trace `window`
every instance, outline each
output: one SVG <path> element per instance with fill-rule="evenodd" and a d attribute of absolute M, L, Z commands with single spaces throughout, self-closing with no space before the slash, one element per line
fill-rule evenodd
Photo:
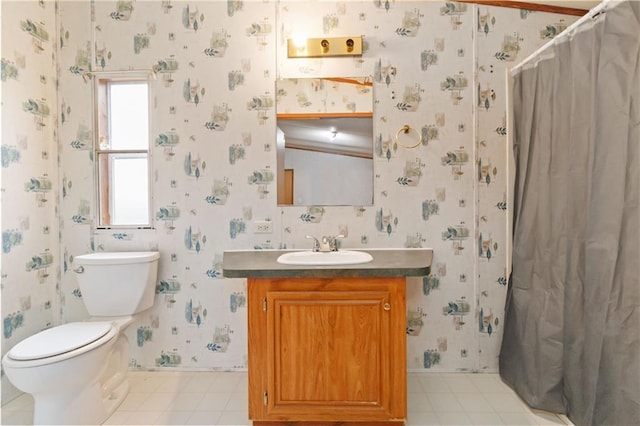
<path fill-rule="evenodd" d="M 96 129 L 95 153 L 97 196 L 97 220 L 99 228 L 119 227 L 131 227 L 146 228 L 151 227 L 150 208 L 150 197 L 149 114 L 149 86 L 148 75 L 139 73 L 97 75 L 95 80 L 96 106 Z"/>

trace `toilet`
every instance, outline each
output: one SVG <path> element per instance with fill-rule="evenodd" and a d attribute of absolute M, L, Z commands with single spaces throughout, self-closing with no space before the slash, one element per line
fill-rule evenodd
<path fill-rule="evenodd" d="M 137 314 L 151 308 L 154 300 L 159 252 L 103 252 L 77 256 L 74 260 L 76 274 L 83 301 L 91 317 L 88 321 L 69 323 L 47 329 L 29 337 L 15 345 L 2 359 L 2 366 L 8 378 L 16 388 L 34 396 L 34 424 L 102 424 L 115 410 L 127 395 L 129 386 L 126 375 L 129 361 L 129 347 L 124 331 Z"/>

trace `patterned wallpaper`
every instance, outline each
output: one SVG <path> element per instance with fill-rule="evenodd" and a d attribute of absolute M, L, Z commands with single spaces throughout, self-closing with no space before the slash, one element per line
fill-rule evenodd
<path fill-rule="evenodd" d="M 132 1 L 58 2 L 57 29 L 50 2 L 3 2 L 2 98 L 13 89 L 18 97 L 3 107 L 3 248 L 11 246 L 3 256 L 3 352 L 21 337 L 54 322 L 80 320 L 87 317 L 73 272 L 73 256 L 95 250 L 159 249 L 161 257 L 155 309 L 130 326 L 131 368 L 246 369 L 246 281 L 222 278 L 221 260 L 224 249 L 309 248 L 305 235 L 345 234 L 343 247 L 432 247 L 436 251 L 431 276 L 408 280 L 408 365 L 411 370 L 458 371 L 497 371 L 506 284 L 506 180 L 505 69 L 517 63 L 576 18 L 568 16 L 459 3 L 378 0 L 334 2 L 298 1 Z M 323 76 L 370 76 L 374 84 L 374 206 L 336 207 L 276 207 L 275 79 Z M 93 221 L 91 72 L 140 69 L 153 70 L 152 134 L 154 230 L 96 230 Z M 356 58 L 286 59 L 286 38 L 299 33 L 314 36 L 364 35 L 364 54 Z M 273 220 L 273 234 L 253 234 L 252 223 L 258 220 Z M 39 105 L 48 98 L 49 118 L 22 109 L 25 102 Z M 42 307 L 49 301 L 61 310 L 42 322 Z M 4 46 L 7 34 L 26 46 L 13 52 Z M 48 36 L 37 53 L 37 34 L 44 24 Z M 30 324 L 7 337 L 7 323 Z M 20 207 L 5 207 L 8 194 Z M 20 303 L 31 296 L 39 298 L 28 305 Z M 412 127 L 410 133 L 398 132 L 405 124 Z M 28 19 L 34 31 L 20 27 Z M 11 312 L 19 312 L 20 320 L 12 320 Z M 16 128 L 4 129 L 9 118 Z M 57 104 L 53 91 L 58 77 Z M 51 259 L 50 269 L 40 266 Z"/>
<path fill-rule="evenodd" d="M 2 29 L 1 88 L 2 98 L 1 192 L 2 264 L 2 356 L 12 345 L 45 328 L 59 323 L 60 317 L 57 289 L 61 280 L 59 264 L 58 219 L 59 196 L 58 173 L 56 78 L 57 53 L 54 3 L 41 2 L 3 2 L 1 3 Z M 2 394 L 3 402 L 15 397 L 16 392 L 2 374 Z"/>

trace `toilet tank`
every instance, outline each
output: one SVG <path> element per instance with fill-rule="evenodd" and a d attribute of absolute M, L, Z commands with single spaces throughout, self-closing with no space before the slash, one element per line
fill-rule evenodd
<path fill-rule="evenodd" d="M 95 316 L 114 317 L 132 315 L 152 307 L 154 301 L 159 252 L 100 252 L 76 256 L 74 260 L 76 274 L 83 301 L 90 315 Z"/>

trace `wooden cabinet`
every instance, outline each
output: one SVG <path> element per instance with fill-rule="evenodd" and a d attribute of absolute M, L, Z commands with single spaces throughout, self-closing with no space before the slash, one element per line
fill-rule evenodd
<path fill-rule="evenodd" d="M 405 277 L 386 278 L 248 278 L 249 380 L 249 415 L 255 424 L 281 424 L 289 422 L 359 422 L 363 424 L 403 422 L 406 416 L 406 366 Z"/>

